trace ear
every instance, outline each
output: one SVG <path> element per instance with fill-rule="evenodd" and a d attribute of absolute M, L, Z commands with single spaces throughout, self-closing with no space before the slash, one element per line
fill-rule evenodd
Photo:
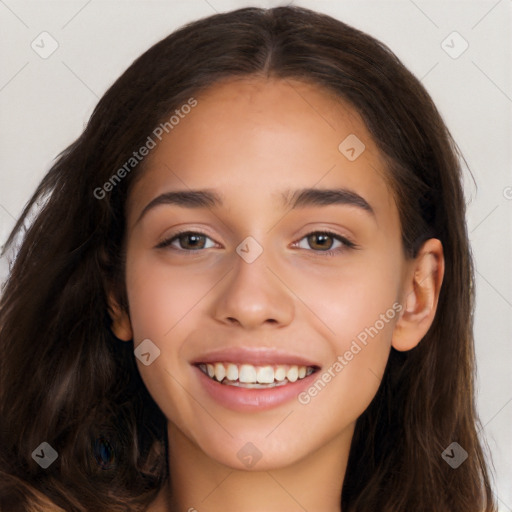
<path fill-rule="evenodd" d="M 432 238 L 424 242 L 417 255 L 410 263 L 403 289 L 403 295 L 401 303 L 404 305 L 404 309 L 395 326 L 391 345 L 398 351 L 406 351 L 416 347 L 426 334 L 433 322 L 437 308 L 445 267 L 442 243 L 437 239 Z"/>
<path fill-rule="evenodd" d="M 131 341 L 133 338 L 133 332 L 130 319 L 127 311 L 120 307 L 118 303 L 114 298 L 112 294 L 109 294 L 108 300 L 109 308 L 109 314 L 112 320 L 111 330 L 117 338 L 123 341 Z"/>

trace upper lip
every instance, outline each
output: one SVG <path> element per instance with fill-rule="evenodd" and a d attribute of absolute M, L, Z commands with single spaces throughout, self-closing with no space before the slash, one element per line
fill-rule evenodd
<path fill-rule="evenodd" d="M 191 364 L 226 362 L 237 364 L 251 364 L 256 366 L 263 365 L 285 364 L 290 365 L 320 367 L 318 363 L 304 357 L 300 355 L 266 347 L 254 348 L 231 347 L 229 348 L 219 349 L 204 354 L 192 360 Z"/>

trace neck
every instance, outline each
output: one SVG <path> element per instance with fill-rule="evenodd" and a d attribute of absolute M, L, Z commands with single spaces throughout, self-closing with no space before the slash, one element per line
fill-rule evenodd
<path fill-rule="evenodd" d="M 209 457 L 171 424 L 168 424 L 170 481 L 159 497 L 159 502 L 164 506 L 160 510 L 168 512 L 225 512 L 225 510 L 236 510 L 240 512 L 252 512 L 256 510 L 265 510 L 265 512 L 290 512 L 300 510 L 311 512 L 341 512 L 341 491 L 346 469 L 354 425 L 326 443 L 313 453 L 284 467 L 261 470 L 244 470 L 234 469 L 218 462 Z M 163 495 L 173 496 L 164 501 Z"/>

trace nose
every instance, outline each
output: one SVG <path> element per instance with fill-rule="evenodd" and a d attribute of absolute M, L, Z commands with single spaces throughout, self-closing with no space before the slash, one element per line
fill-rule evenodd
<path fill-rule="evenodd" d="M 266 326 L 282 327 L 290 324 L 294 316 L 294 309 L 293 294 L 280 277 L 278 272 L 268 267 L 264 259 L 261 257 L 249 264 L 238 257 L 233 270 L 218 290 L 218 295 L 214 305 L 214 316 L 217 321 L 230 325 L 235 324 L 250 330 Z"/>

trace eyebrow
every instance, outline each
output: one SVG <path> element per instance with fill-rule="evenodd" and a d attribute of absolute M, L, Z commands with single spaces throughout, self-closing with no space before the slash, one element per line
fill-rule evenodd
<path fill-rule="evenodd" d="M 287 190 L 281 193 L 283 207 L 293 209 L 304 208 L 314 206 L 349 205 L 357 207 L 375 216 L 375 212 L 369 203 L 360 195 L 346 188 L 327 189 L 311 188 L 305 188 L 294 190 Z M 222 206 L 223 202 L 221 196 L 211 189 L 203 189 L 201 190 L 184 190 L 167 192 L 158 196 L 148 203 L 142 211 L 136 222 L 137 224 L 145 214 L 150 210 L 160 205 L 175 205 L 187 208 L 192 208 L 196 209 Z"/>
<path fill-rule="evenodd" d="M 314 206 L 347 205 L 357 207 L 375 216 L 375 212 L 368 202 L 360 195 L 346 188 L 327 189 L 311 188 L 305 188 L 292 191 L 290 190 L 283 193 L 284 206 L 293 209 Z"/>

